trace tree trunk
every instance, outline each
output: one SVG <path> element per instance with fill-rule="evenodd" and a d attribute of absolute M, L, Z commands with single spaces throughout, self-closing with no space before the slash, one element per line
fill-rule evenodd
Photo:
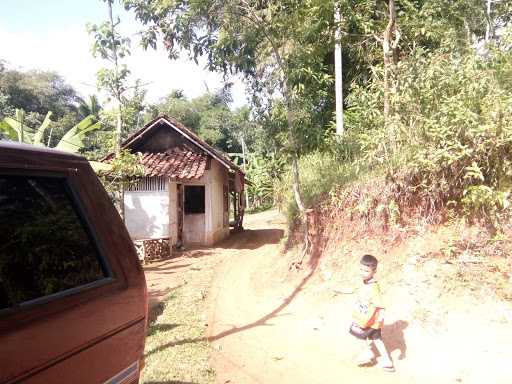
<path fill-rule="evenodd" d="M 305 257 L 309 252 L 311 244 L 309 230 L 309 223 L 307 215 L 307 211 L 302 198 L 300 188 L 300 175 L 298 150 L 299 150 L 295 134 L 291 101 L 288 89 L 286 82 L 282 88 L 287 108 L 287 119 L 289 139 L 292 149 L 292 185 L 295 201 L 298 207 L 303 226 L 303 243 L 300 260 L 294 262 L 290 265 L 290 269 L 292 268 L 301 269 L 303 261 Z M 284 81 L 287 82 L 286 75 Z"/>
<path fill-rule="evenodd" d="M 306 219 L 305 215 L 306 211 L 300 191 L 300 184 L 298 158 L 298 147 L 295 136 L 293 118 L 291 98 L 289 93 L 288 84 L 288 80 L 286 68 L 273 39 L 264 29 L 263 31 L 264 35 L 271 47 L 274 57 L 282 75 L 281 89 L 285 100 L 287 116 L 287 120 L 289 140 L 292 148 L 292 178 L 294 197 L 302 218 Z M 244 6 L 241 8 L 246 12 L 250 13 L 251 17 L 249 20 L 254 23 L 265 23 L 251 5 L 247 1 L 243 1 Z"/>
<path fill-rule="evenodd" d="M 116 84 L 115 95 L 118 104 L 117 108 L 116 125 L 115 150 L 116 156 L 120 156 L 119 155 L 121 151 L 122 131 L 122 115 L 121 117 L 122 109 L 121 111 L 122 106 L 121 91 L 119 84 L 119 68 L 118 61 L 117 50 L 115 42 L 115 33 L 113 16 L 113 12 L 112 8 L 113 0 L 107 0 L 111 30 L 112 42 L 112 46 L 115 75 Z M 120 216 L 124 222 L 125 217 L 124 206 L 124 185 L 123 187 L 124 180 L 122 180 L 120 185 L 119 196 L 120 203 L 119 210 Z"/>
<path fill-rule="evenodd" d="M 394 113 L 391 101 L 391 97 L 394 91 L 396 91 L 393 77 L 398 58 L 398 42 L 401 35 L 397 32 L 396 23 L 396 13 L 395 0 L 388 0 L 389 16 L 388 23 L 384 32 L 382 43 L 383 49 L 384 71 L 384 102 L 383 111 L 386 130 L 389 132 L 391 145 L 394 149 L 396 140 L 394 131 L 392 125 L 392 120 Z"/>
<path fill-rule="evenodd" d="M 299 269 L 305 256 L 309 251 L 310 246 L 309 235 L 308 221 L 306 209 L 300 191 L 300 174 L 298 158 L 299 149 L 295 135 L 293 111 L 292 106 L 292 102 L 289 91 L 288 84 L 288 80 L 286 68 L 272 37 L 264 30 L 264 34 L 271 47 L 275 59 L 282 75 L 281 89 L 285 100 L 287 119 L 289 143 L 292 149 L 292 187 L 295 201 L 298 207 L 304 226 L 304 242 L 302 251 L 302 255 L 299 261 L 291 264 Z M 247 5 L 243 10 L 250 12 L 253 18 L 258 22 L 265 23 L 247 2 L 243 2 Z"/>
<path fill-rule="evenodd" d="M 486 5 L 486 19 L 487 17 L 486 23 L 485 42 L 487 45 L 490 41 L 493 35 L 493 23 L 491 15 L 491 6 L 492 0 L 487 0 Z"/>
<path fill-rule="evenodd" d="M 121 109 L 121 105 L 119 101 L 117 116 L 116 127 L 116 155 L 119 155 L 121 150 L 121 138 L 122 128 Z M 124 192 L 124 180 L 122 180 L 120 186 L 119 196 L 120 202 L 120 215 L 123 221 L 125 220 L 125 216 L 124 197 L 125 193 Z"/>
<path fill-rule="evenodd" d="M 117 50 L 115 42 L 115 34 L 112 5 L 113 0 L 107 0 L 108 5 L 109 17 L 111 30 L 112 42 L 112 50 L 114 65 L 115 77 L 116 85 L 116 89 L 114 89 L 115 97 L 118 104 L 117 108 L 116 125 L 116 134 L 115 151 L 116 155 L 119 155 L 121 148 L 122 119 L 121 116 L 121 106 L 122 102 L 121 97 L 121 90 L 119 86 L 119 81 L 118 61 Z"/>
<path fill-rule="evenodd" d="M 466 33 L 466 37 L 468 46 L 472 44 L 472 36 L 471 31 L 469 27 L 469 25 L 465 17 L 464 19 L 464 26 Z"/>
<path fill-rule="evenodd" d="M 295 200 L 302 218 L 305 218 L 305 208 L 300 191 L 300 175 L 298 159 L 298 148 L 297 141 L 295 137 L 291 100 L 286 82 L 286 77 L 283 81 L 283 90 L 286 106 L 288 133 L 290 144 L 292 148 L 292 187 L 294 195 Z"/>

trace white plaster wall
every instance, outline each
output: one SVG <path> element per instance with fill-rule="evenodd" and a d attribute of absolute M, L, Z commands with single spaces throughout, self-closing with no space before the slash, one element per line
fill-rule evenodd
<path fill-rule="evenodd" d="M 169 191 L 152 191 L 138 192 L 126 191 L 124 196 L 125 218 L 126 225 L 132 239 L 136 240 L 140 239 L 165 238 L 169 237 Z"/>
<path fill-rule="evenodd" d="M 208 224 L 206 228 L 206 242 L 210 245 L 224 238 L 229 235 L 229 223 L 224 227 L 224 208 L 223 185 L 228 185 L 228 179 L 227 170 L 216 161 L 212 161 L 212 165 L 208 175 L 208 187 L 206 193 L 207 204 L 210 208 L 210 214 L 207 220 Z"/>
<path fill-rule="evenodd" d="M 182 183 L 184 187 L 187 185 L 201 185 L 205 186 L 205 214 L 200 214 L 184 215 L 183 222 L 183 240 L 186 246 L 192 244 L 211 245 L 229 235 L 229 223 L 224 227 L 223 192 L 223 184 L 228 185 L 228 179 L 227 170 L 216 161 L 212 160 L 210 169 L 198 180 L 190 180 Z M 178 221 L 177 214 L 178 210 L 177 191 L 177 185 L 181 181 L 171 181 L 169 184 L 168 199 L 169 203 L 168 208 L 168 226 L 170 241 L 173 246 L 177 241 Z"/>
<path fill-rule="evenodd" d="M 178 212 L 177 189 L 177 182 L 170 182 L 169 185 L 169 227 L 169 231 L 170 245 L 172 246 L 177 243 L 178 229 L 178 223 L 177 216 Z"/>

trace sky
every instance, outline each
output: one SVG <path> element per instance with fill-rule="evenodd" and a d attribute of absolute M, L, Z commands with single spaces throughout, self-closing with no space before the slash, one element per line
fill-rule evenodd
<path fill-rule="evenodd" d="M 7 61 L 8 68 L 25 70 L 36 69 L 56 71 L 84 97 L 90 94 L 97 94 L 95 75 L 98 69 L 107 65 L 106 61 L 93 58 L 90 49 L 93 41 L 86 31 L 87 22 L 98 24 L 107 19 L 108 13 L 106 4 L 101 0 L 0 0 L 0 59 Z M 132 15 L 118 5 L 113 12 L 121 18 L 120 32 L 131 39 L 131 56 L 124 61 L 132 73 L 131 80 L 141 79 L 148 91 L 147 100 L 154 103 L 174 89 L 182 89 L 188 98 L 198 97 L 208 89 L 212 91 L 221 86 L 223 80 L 220 74 L 210 72 L 204 69 L 204 62 L 198 66 L 184 54 L 177 60 L 170 60 L 164 49 L 145 51 L 139 46 L 137 32 L 141 27 Z M 231 78 L 234 83 L 232 108 L 247 104 L 243 84 L 239 78 Z"/>

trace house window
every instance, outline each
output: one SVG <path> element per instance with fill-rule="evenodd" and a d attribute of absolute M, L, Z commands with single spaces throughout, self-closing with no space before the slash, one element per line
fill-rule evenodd
<path fill-rule="evenodd" d="M 143 177 L 130 183 L 127 188 L 128 191 L 136 191 L 140 192 L 151 191 L 164 191 L 168 190 L 168 179 L 164 177 Z"/>
<path fill-rule="evenodd" d="M 185 214 L 198 214 L 205 213 L 205 186 L 185 186 L 184 206 Z"/>
<path fill-rule="evenodd" d="M 64 178 L 9 175 L 0 175 L 0 231 L 2 240 L 0 246 L 0 310 L 5 309 L 59 293 L 64 293 L 106 278 L 110 275 L 104 260 L 100 256 L 85 222 L 79 213 L 78 206 L 71 193 L 71 189 Z"/>

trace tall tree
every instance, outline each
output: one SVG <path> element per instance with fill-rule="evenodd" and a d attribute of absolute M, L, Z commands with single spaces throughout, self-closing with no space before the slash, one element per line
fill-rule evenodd
<path fill-rule="evenodd" d="M 175 2 L 138 0 L 124 0 L 125 7 L 134 10 L 137 18 L 148 27 L 143 35 L 144 45 L 155 47 L 157 38 L 161 37 L 171 57 L 176 57 L 178 49 L 187 49 L 195 59 L 202 55 L 206 55 L 209 68 L 227 73 L 237 72 L 241 73 L 251 80 L 256 88 L 263 87 L 268 92 L 282 97 L 286 113 L 287 137 L 287 148 L 290 156 L 293 173 L 293 187 L 295 200 L 300 212 L 304 217 L 306 209 L 301 195 L 298 162 L 301 145 L 297 111 L 300 105 L 299 97 L 305 90 L 305 82 L 313 80 L 326 81 L 323 76 L 316 77 L 307 75 L 324 65 L 325 47 L 318 44 L 318 40 L 323 38 L 330 42 L 334 38 L 325 24 L 332 24 L 333 4 L 318 0 L 301 1 L 297 0 L 254 2 L 243 0 L 200 0 Z"/>
<path fill-rule="evenodd" d="M 87 28 L 89 32 L 94 38 L 94 42 L 92 50 L 94 56 L 98 55 L 110 63 L 110 68 L 103 68 L 98 71 L 97 76 L 98 84 L 99 88 L 105 89 L 115 101 L 116 118 L 114 143 L 116 158 L 121 156 L 121 148 L 123 128 L 122 111 L 124 93 L 128 89 L 127 82 L 130 72 L 125 64 L 121 64 L 119 60 L 130 54 L 130 39 L 121 35 L 117 28 L 121 22 L 119 16 L 114 22 L 113 9 L 114 0 L 102 0 L 107 4 L 108 14 L 108 20 L 99 25 L 89 24 Z M 124 188 L 121 183 L 118 193 L 119 212 L 122 218 L 124 218 Z"/>
<path fill-rule="evenodd" d="M 4 68 L 0 73 L 0 94 L 5 98 L 4 102 L 10 106 L 10 110 L 5 115 L 11 114 L 15 108 L 22 109 L 28 113 L 38 113 L 43 120 L 48 111 L 52 111 L 54 117 L 58 119 L 71 112 L 76 110 L 76 103 L 80 100 L 75 90 L 56 72 L 35 70 L 25 71 Z"/>
<path fill-rule="evenodd" d="M 114 22 L 113 9 L 114 0 L 102 0 L 107 4 L 108 14 L 108 20 L 99 25 L 91 24 L 87 26 L 88 31 L 94 38 L 94 42 L 92 50 L 94 56 L 99 56 L 107 61 L 111 64 L 111 68 L 103 68 L 98 71 L 97 76 L 99 88 L 107 90 L 116 103 L 116 129 L 115 150 L 118 154 L 121 146 L 122 134 L 122 113 L 123 95 L 127 88 L 127 79 L 130 73 L 126 65 L 120 63 L 120 59 L 130 54 L 130 39 L 126 37 L 121 36 L 117 28 L 120 23 L 119 16 Z"/>

